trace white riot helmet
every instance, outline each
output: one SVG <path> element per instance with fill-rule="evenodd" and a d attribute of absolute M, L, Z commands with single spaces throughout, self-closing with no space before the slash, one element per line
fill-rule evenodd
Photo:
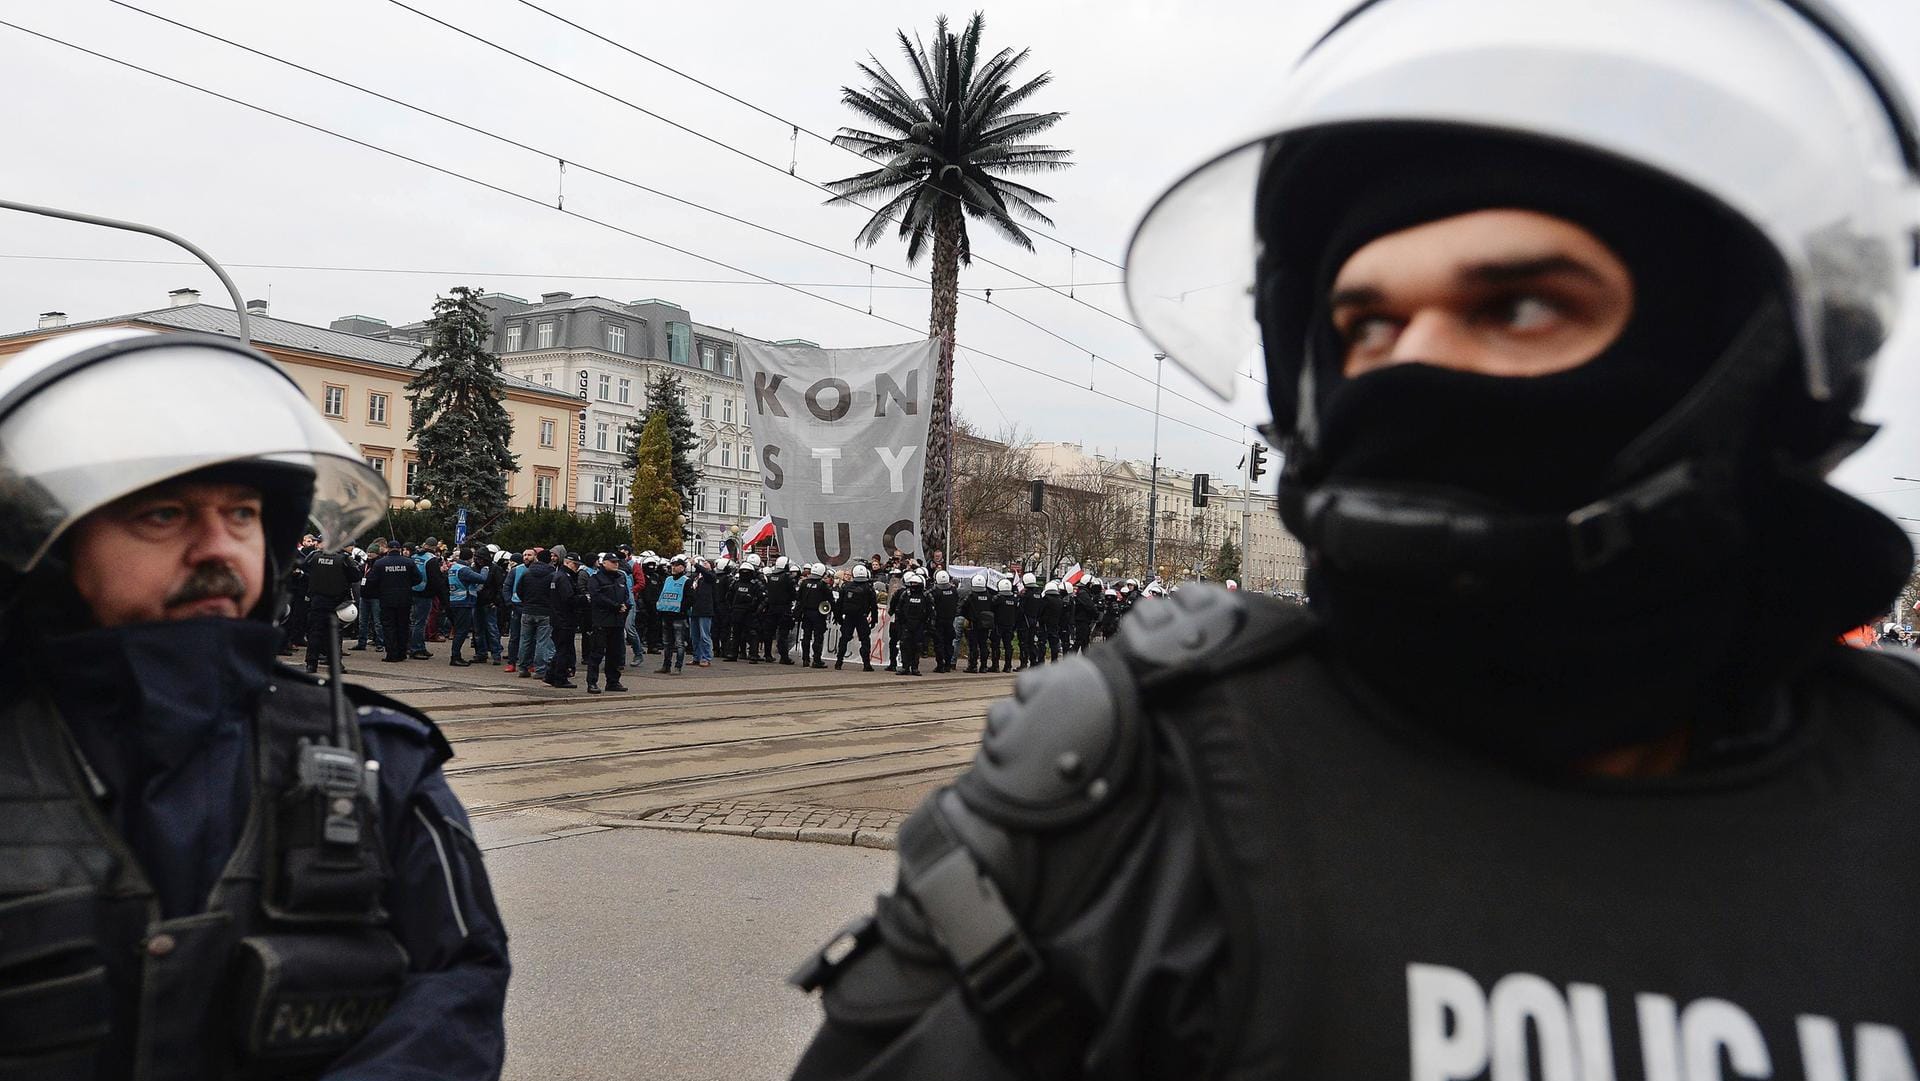
<path fill-rule="evenodd" d="M 918 571 L 914 570 L 906 573 L 903 579 L 903 584 L 909 587 L 918 586 L 924 586 L 925 582 L 924 576 Z"/>
<path fill-rule="evenodd" d="M 998 592 L 1009 593 L 1013 592 L 1013 580 L 1009 577 L 1003 577 L 998 580 L 995 587 Z"/>
<path fill-rule="evenodd" d="M 1047 581 L 1043 589 L 1043 595 L 1054 594 L 1059 594 L 1062 590 L 1062 584 L 1058 579 Z"/>
<path fill-rule="evenodd" d="M 987 588 L 987 580 L 984 573 L 976 573 L 970 580 L 970 587 L 975 590 L 983 590 Z"/>
<path fill-rule="evenodd" d="M 935 572 L 934 578 L 936 585 L 948 585 L 951 581 L 951 577 L 947 570 L 942 569 Z"/>
<path fill-rule="evenodd" d="M 860 563 L 856 563 L 852 569 L 852 581 L 868 581 L 870 578 L 870 571 L 866 564 Z"/>
<path fill-rule="evenodd" d="M 1233 579 L 1226 579 L 1223 586 L 1230 591 L 1238 591 L 1239 585 L 1237 581 Z"/>
<path fill-rule="evenodd" d="M 72 332 L 30 348 L 0 368 L 0 566 L 23 574 L 34 569 L 75 521 L 109 503 L 156 484 L 213 468 L 239 472 L 261 487 L 271 574 L 287 567 L 311 516 L 326 550 L 339 550 L 378 521 L 388 503 L 388 487 L 289 378 L 264 355 L 234 339 L 196 334 L 158 334 L 133 328 Z"/>
<path fill-rule="evenodd" d="M 790 565 L 788 557 L 781 556 L 776 558 L 772 568 L 775 572 L 781 572 L 787 570 Z"/>
<path fill-rule="evenodd" d="M 729 557 L 721 556 L 714 565 L 717 572 L 723 572 L 732 568 L 733 562 Z"/>
<path fill-rule="evenodd" d="M 827 569 L 824 563 L 816 562 L 811 565 L 811 573 L 817 577 L 824 577 Z"/>
<path fill-rule="evenodd" d="M 1920 133 L 1898 87 L 1856 34 L 1821 0 L 1609 0 L 1605 3 L 1542 3 L 1537 0 L 1366 0 L 1304 56 L 1265 124 L 1267 135 L 1202 165 L 1158 200 L 1135 233 L 1127 255 L 1127 296 L 1142 330 L 1187 371 L 1224 397 L 1233 394 L 1236 370 L 1262 345 L 1261 324 L 1288 326 L 1272 312 L 1285 304 L 1256 294 L 1256 196 L 1318 159 L 1352 158 L 1343 140 L 1391 125 L 1418 124 L 1537 140 L 1637 166 L 1723 206 L 1761 235 L 1784 265 L 1806 396 L 1829 416 L 1851 417 L 1861 402 L 1873 362 L 1891 334 L 1920 217 Z M 1275 426 L 1285 436 L 1310 426 L 1312 363 L 1270 372 Z M 1848 449 L 1846 425 L 1834 422 L 1819 453 Z"/>
<path fill-rule="evenodd" d="M 742 558 L 741 564 L 743 568 L 758 569 L 761 564 L 761 560 L 758 554 L 754 553 L 749 553 Z"/>
<path fill-rule="evenodd" d="M 1025 588 L 1030 589 L 1035 588 L 1038 584 L 1038 580 L 1035 574 L 1028 572 L 1022 575 L 1022 584 Z"/>

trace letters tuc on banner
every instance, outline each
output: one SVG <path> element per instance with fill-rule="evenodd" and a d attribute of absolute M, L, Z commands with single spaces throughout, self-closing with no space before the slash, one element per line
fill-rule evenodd
<path fill-rule="evenodd" d="M 930 340 L 899 345 L 842 349 L 740 341 L 752 435 L 759 448 L 763 478 L 780 552 L 798 560 L 837 566 L 875 554 L 919 554 L 919 520 L 937 342 Z"/>

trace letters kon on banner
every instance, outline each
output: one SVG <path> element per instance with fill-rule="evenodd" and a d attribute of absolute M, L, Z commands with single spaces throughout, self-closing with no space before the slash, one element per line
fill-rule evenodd
<path fill-rule="evenodd" d="M 877 553 L 919 554 L 919 520 L 937 342 L 930 340 L 902 345 L 841 349 L 742 341 L 740 348 L 748 391 L 749 415 L 780 550 L 792 558 L 836 566 Z"/>

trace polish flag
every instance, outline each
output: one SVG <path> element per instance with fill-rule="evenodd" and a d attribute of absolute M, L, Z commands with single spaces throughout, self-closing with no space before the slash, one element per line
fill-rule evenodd
<path fill-rule="evenodd" d="M 1083 570 L 1080 564 L 1075 563 L 1062 578 L 1063 583 L 1070 586 L 1077 585 L 1080 580 L 1086 577 L 1087 572 Z"/>
<path fill-rule="evenodd" d="M 751 548 L 772 538 L 775 532 L 773 520 L 770 515 L 763 518 L 752 527 L 742 539 L 743 548 Z"/>

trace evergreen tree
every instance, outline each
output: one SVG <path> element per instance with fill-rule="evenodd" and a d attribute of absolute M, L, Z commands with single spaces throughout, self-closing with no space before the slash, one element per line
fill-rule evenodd
<path fill-rule="evenodd" d="M 503 404 L 504 387 L 499 358 L 483 348 L 489 329 L 488 315 L 467 286 L 453 287 L 450 296 L 437 298 L 428 327 L 430 338 L 412 365 L 422 370 L 407 385 L 410 408 L 409 438 L 415 442 L 420 462 L 419 493 L 450 514 L 464 506 L 471 520 L 483 519 L 504 510 L 507 500 L 507 476 L 517 469 L 517 459 L 509 450 L 513 424 Z"/>
<path fill-rule="evenodd" d="M 671 451 L 671 483 L 678 492 L 683 507 L 692 507 L 699 478 L 698 458 L 702 444 L 686 406 L 682 380 L 670 371 L 662 371 L 645 386 L 645 408 L 625 429 L 627 449 L 624 465 L 628 471 L 637 469 L 643 430 L 656 412 L 665 415 Z"/>
<path fill-rule="evenodd" d="M 681 499 L 672 477 L 672 450 L 665 411 L 659 409 L 647 422 L 636 445 L 636 463 L 629 504 L 632 545 L 636 551 L 652 550 L 666 556 L 680 551 L 685 538 Z"/>
<path fill-rule="evenodd" d="M 1217 581 L 1240 578 L 1241 568 L 1241 553 L 1230 535 L 1223 540 L 1214 561 L 1213 578 Z"/>

